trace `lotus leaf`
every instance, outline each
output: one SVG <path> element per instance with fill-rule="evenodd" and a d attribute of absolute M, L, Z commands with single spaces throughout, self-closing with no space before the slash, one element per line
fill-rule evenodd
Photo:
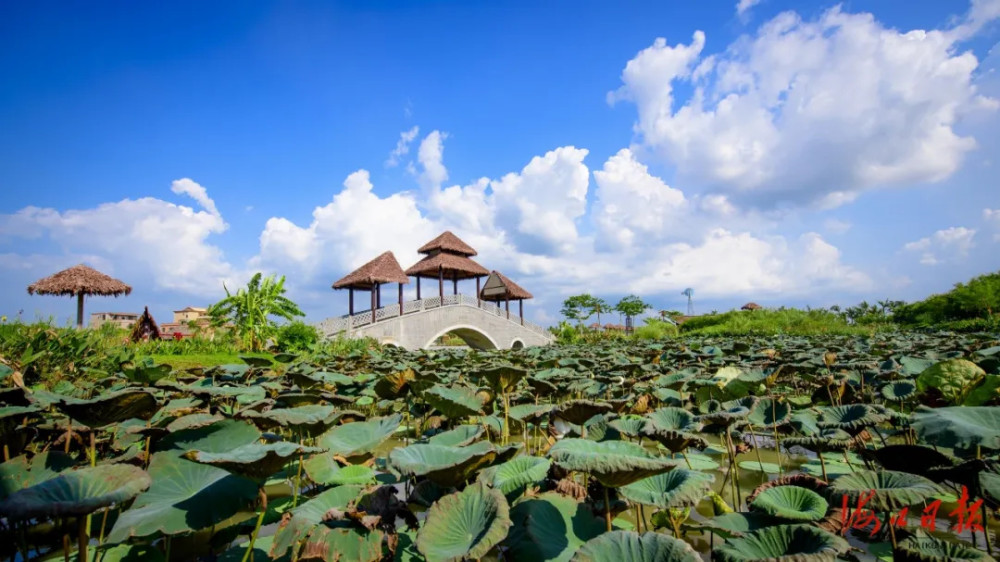
<path fill-rule="evenodd" d="M 510 365 L 502 365 L 478 371 L 475 375 L 488 382 L 486 383 L 495 391 L 499 393 L 505 393 L 511 391 L 519 381 L 529 374 L 526 370 Z"/>
<path fill-rule="evenodd" d="M 429 562 L 459 560 L 467 558 L 482 558 L 506 537 L 511 522 L 507 501 L 499 491 L 480 482 L 469 486 L 462 491 L 443 497 L 428 510 L 426 519 L 417 536 L 417 547 Z"/>
<path fill-rule="evenodd" d="M 951 359 L 937 363 L 920 373 L 916 380 L 918 391 L 925 392 L 934 389 L 946 403 L 954 405 L 961 404 L 972 389 L 984 379 L 986 373 L 976 364 L 964 359 Z"/>
<path fill-rule="evenodd" d="M 152 457 L 148 472 L 153 482 L 147 491 L 139 496 L 129 509 L 120 515 L 108 538 L 113 542 L 120 542 L 132 537 L 145 537 L 159 533 L 166 535 L 177 535 L 209 527 L 232 517 L 242 510 L 246 509 L 257 495 L 257 486 L 254 482 L 231 474 L 223 469 L 190 461 L 170 453 L 156 453 Z"/>
<path fill-rule="evenodd" d="M 559 441 L 549 450 L 548 455 L 559 465 L 566 470 L 588 472 L 605 486 L 616 488 L 670 470 L 676 466 L 678 462 L 653 455 L 637 444 L 620 441 L 593 442 L 588 440 L 571 438 Z"/>
<path fill-rule="evenodd" d="M 402 419 L 401 414 L 390 415 L 361 422 L 353 422 L 334 427 L 317 438 L 317 444 L 321 447 L 326 448 L 331 454 L 343 456 L 352 464 L 363 462 L 372 457 L 374 451 L 379 445 L 392 436 L 399 426 Z"/>
<path fill-rule="evenodd" d="M 823 429 L 839 429 L 852 435 L 856 435 L 866 427 L 885 421 L 886 417 L 870 406 L 859 404 L 850 404 L 852 405 L 833 406 L 822 409 L 817 421 L 819 427 Z"/>
<path fill-rule="evenodd" d="M 488 442 L 479 442 L 466 447 L 454 447 L 426 444 L 416 444 L 391 450 L 388 461 L 390 467 L 401 476 L 423 476 L 443 486 L 457 486 L 469 479 L 477 470 L 492 463 L 497 458 L 497 452 Z"/>
<path fill-rule="evenodd" d="M 895 402 L 902 402 L 914 396 L 916 392 L 916 384 L 908 380 L 901 380 L 888 383 L 880 388 L 881 395 L 887 400 Z"/>
<path fill-rule="evenodd" d="M 756 496 L 750 506 L 752 510 L 759 511 L 774 517 L 790 521 L 801 522 L 809 522 L 819 520 L 826 516 L 829 505 L 825 499 L 816 492 L 799 486 L 789 485 L 773 487 L 766 489 Z"/>
<path fill-rule="evenodd" d="M 912 416 L 912 425 L 920 439 L 932 445 L 967 450 L 972 450 L 978 446 L 984 449 L 1000 450 L 1000 407 L 991 406 L 969 407 L 958 406 L 934 409 L 921 406 Z"/>
<path fill-rule="evenodd" d="M 413 369 L 405 369 L 384 375 L 378 379 L 374 386 L 374 391 L 380 398 L 392 400 L 404 395 L 409 391 L 410 383 L 415 380 L 416 375 Z"/>
<path fill-rule="evenodd" d="M 462 425 L 455 428 L 435 435 L 428 438 L 428 444 L 451 446 L 464 446 L 476 440 L 483 433 L 484 429 L 482 425 Z"/>
<path fill-rule="evenodd" d="M 610 425 L 616 429 L 622 434 L 632 438 L 636 438 L 642 435 L 642 431 L 647 422 L 646 418 L 636 415 L 627 415 L 611 421 Z"/>
<path fill-rule="evenodd" d="M 247 418 L 258 423 L 266 422 L 262 425 L 273 427 L 278 426 L 292 428 L 294 432 L 300 432 L 312 436 L 324 431 L 337 422 L 337 413 L 333 406 L 312 404 L 289 408 L 276 408 L 263 413 L 250 414 L 247 410 L 240 413 L 248 414 Z"/>
<path fill-rule="evenodd" d="M 746 534 L 741 537 L 730 539 L 723 545 L 712 552 L 721 562 L 743 562 L 769 560 L 812 562 L 827 561 L 833 562 L 839 555 L 848 551 L 850 547 L 845 539 L 816 527 L 804 525 L 780 525 L 766 527 Z"/>
<path fill-rule="evenodd" d="M 705 523 L 706 527 L 726 538 L 743 536 L 748 533 L 771 526 L 780 525 L 782 521 L 761 512 L 732 512 L 716 516 Z"/>
<path fill-rule="evenodd" d="M 294 546 L 307 537 L 314 528 L 322 522 L 324 515 L 332 508 L 343 509 L 356 499 L 363 489 L 360 485 L 344 485 L 326 490 L 290 512 L 291 516 L 282 521 L 275 533 L 270 553 L 272 558 L 277 558 L 283 556 Z M 292 552 L 293 558 L 298 552 Z"/>
<path fill-rule="evenodd" d="M 384 536 L 381 531 L 354 527 L 340 526 L 331 528 L 323 525 L 313 528 L 305 542 L 297 559 L 302 560 L 349 560 L 353 562 L 376 562 L 382 559 L 382 543 Z"/>
<path fill-rule="evenodd" d="M 457 419 L 468 416 L 483 415 L 483 402 L 472 389 L 457 386 L 449 387 L 436 384 L 423 392 L 423 397 L 425 401 L 450 419 Z"/>
<path fill-rule="evenodd" d="M 82 516 L 102 508 L 134 498 L 150 485 L 150 476 L 140 468 L 121 464 L 97 466 L 65 471 L 54 477 L 13 493 L 0 502 L 0 510 L 8 519 L 17 520 L 51 517 Z"/>
<path fill-rule="evenodd" d="M 698 434 L 702 427 L 695 416 L 684 409 L 673 407 L 667 407 L 655 411 L 647 415 L 647 422 L 643 428 L 642 434 L 655 440 L 673 452 L 679 452 L 691 446 L 701 449 L 707 447 L 707 441 Z"/>
<path fill-rule="evenodd" d="M 955 462 L 952 458 L 930 447 L 919 445 L 894 444 L 886 446 L 874 451 L 866 452 L 887 470 L 906 472 L 926 476 L 936 467 L 949 467 L 954 466 Z"/>
<path fill-rule="evenodd" d="M 341 466 L 330 454 L 318 454 L 311 457 L 303 463 L 303 467 L 311 480 L 319 484 L 330 485 L 359 484 L 367 484 L 375 481 L 375 473 L 371 468 L 363 465 L 353 465 Z"/>
<path fill-rule="evenodd" d="M 632 483 L 622 487 L 618 490 L 619 494 L 630 501 L 663 509 L 695 506 L 707 493 L 713 480 L 713 476 L 687 469 L 677 468 L 668 472 L 652 476 Z"/>
<path fill-rule="evenodd" d="M 965 543 L 952 542 L 929 536 L 919 536 L 915 535 L 899 541 L 893 553 L 893 560 L 901 562 L 937 562 L 970 561 L 980 562 L 994 561 L 993 557 L 982 551 Z"/>
<path fill-rule="evenodd" d="M 739 468 L 746 470 L 766 473 L 767 474 L 777 474 L 781 472 L 781 467 L 775 463 L 765 462 L 746 460 L 748 461 L 740 461 L 738 464 Z"/>
<path fill-rule="evenodd" d="M 121 544 L 103 548 L 88 550 L 88 559 L 92 562 L 165 562 L 166 559 L 160 549 L 151 545 L 127 544 Z"/>
<path fill-rule="evenodd" d="M 863 495 L 866 499 L 873 490 L 875 494 L 867 501 L 867 508 L 879 512 L 894 512 L 914 504 L 919 503 L 935 495 L 944 493 L 943 489 L 928 479 L 918 475 L 894 471 L 865 471 L 855 472 L 838 477 L 827 490 L 827 497 L 836 504 L 840 504 L 845 496 L 850 506 L 855 506 Z"/>
<path fill-rule="evenodd" d="M 514 505 L 509 512 L 513 524 L 505 543 L 509 548 L 511 554 L 515 560 L 566 561 L 587 541 L 605 532 L 606 525 L 603 519 L 593 514 L 587 505 L 574 499 L 555 492 L 549 492 L 536 496 L 523 499 Z"/>
<path fill-rule="evenodd" d="M 748 422 L 758 429 L 770 429 L 787 423 L 791 417 L 792 411 L 789 403 L 769 398 L 762 398 L 755 403 L 747 417 Z"/>
<path fill-rule="evenodd" d="M 510 408 L 509 413 L 509 417 L 515 420 L 528 423 L 536 423 L 549 414 L 554 406 L 547 404 L 519 404 Z"/>
<path fill-rule="evenodd" d="M 102 427 L 131 418 L 150 419 L 158 408 L 155 396 L 146 390 L 124 390 L 118 392 L 86 400 L 63 398 L 54 404 L 60 411 L 77 421 L 90 427 Z"/>
<path fill-rule="evenodd" d="M 262 435 L 253 425 L 237 420 L 226 419 L 203 426 L 179 430 L 164 437 L 155 444 L 158 451 L 175 450 L 181 452 L 189 450 L 200 450 L 206 452 L 224 452 L 258 440 Z"/>
<path fill-rule="evenodd" d="M 581 425 L 596 415 L 605 413 L 612 410 L 612 406 L 605 402 L 597 402 L 589 400 L 572 400 L 562 403 L 552 410 L 552 416 L 561 418 L 573 424 Z"/>
<path fill-rule="evenodd" d="M 293 443 L 283 442 L 266 444 L 252 443 L 241 446 L 226 452 L 216 453 L 194 450 L 184 454 L 185 458 L 201 463 L 219 467 L 235 474 L 259 481 L 264 480 L 281 469 L 289 459 L 305 454 L 309 454 L 321 452 L 320 448 L 303 446 Z"/>
<path fill-rule="evenodd" d="M 658 533 L 648 532 L 641 535 L 631 531 L 611 531 L 591 539 L 580 548 L 572 559 L 575 562 L 701 562 L 701 557 L 693 548 L 682 540 Z"/>
<path fill-rule="evenodd" d="M 479 479 L 498 489 L 510 500 L 522 494 L 527 487 L 540 482 L 545 479 L 551 465 L 551 461 L 545 458 L 529 456 L 518 456 L 504 463 L 487 468 L 480 473 Z"/>
<path fill-rule="evenodd" d="M 972 390 L 965 399 L 963 403 L 964 406 L 972 406 L 995 405 L 1000 401 L 1000 375 L 996 375 L 988 374 L 981 383 Z"/>
<path fill-rule="evenodd" d="M 0 500 L 20 490 L 34 486 L 54 477 L 73 466 L 76 462 L 69 456 L 57 451 L 46 451 L 35 456 L 29 461 L 25 455 L 16 457 L 6 462 L 0 463 Z"/>

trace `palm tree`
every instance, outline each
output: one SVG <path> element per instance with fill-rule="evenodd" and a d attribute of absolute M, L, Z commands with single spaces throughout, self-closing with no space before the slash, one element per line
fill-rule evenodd
<path fill-rule="evenodd" d="M 591 309 L 597 316 L 597 322 L 600 328 L 601 323 L 600 316 L 602 313 L 606 313 L 611 311 L 612 309 L 610 305 L 607 301 L 602 298 L 598 297 L 594 297 L 590 304 L 591 304 Z"/>
<path fill-rule="evenodd" d="M 246 288 L 241 288 L 233 295 L 224 285 L 227 297 L 209 307 L 208 313 L 212 318 L 213 325 L 220 326 L 228 321 L 232 323 L 237 334 L 246 348 L 251 351 L 260 351 L 269 336 L 275 333 L 277 327 L 273 317 L 291 320 L 296 316 L 305 316 L 295 303 L 285 297 L 284 276 L 277 280 L 271 275 L 264 277 L 259 271 L 251 279 Z"/>

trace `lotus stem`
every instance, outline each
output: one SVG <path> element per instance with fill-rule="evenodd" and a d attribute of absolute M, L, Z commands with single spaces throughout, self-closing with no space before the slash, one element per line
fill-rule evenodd
<path fill-rule="evenodd" d="M 886 514 L 886 520 L 891 522 L 888 524 L 890 534 L 892 546 L 894 550 L 897 548 L 897 541 L 895 531 L 895 525 L 891 521 L 888 514 Z"/>
<path fill-rule="evenodd" d="M 10 461 L 9 460 L 9 453 L 8 444 L 5 443 L 3 446 L 3 456 L 4 462 Z"/>
<path fill-rule="evenodd" d="M 170 561 L 171 545 L 170 535 L 165 536 L 165 561 L 168 562 Z"/>
<path fill-rule="evenodd" d="M 986 507 L 985 502 L 980 504 L 983 521 L 984 537 L 987 549 L 989 555 L 992 556 L 992 546 L 989 535 L 989 511 Z"/>
<path fill-rule="evenodd" d="M 760 469 L 762 473 L 767 474 L 763 466 L 761 458 L 757 440 L 757 436 L 754 431 L 752 424 L 748 423 L 748 427 L 753 441 L 753 445 L 756 456 Z"/>
<path fill-rule="evenodd" d="M 262 524 L 263 519 L 267 509 L 267 496 L 262 485 L 259 489 L 260 506 L 260 510 L 255 527 L 250 538 L 250 541 L 246 551 L 241 562 L 247 562 L 248 560 L 252 560 L 252 553 L 254 548 L 254 544 Z"/>
<path fill-rule="evenodd" d="M 641 533 L 642 531 L 640 515 L 640 508 L 638 502 L 634 508 L 636 524 L 636 532 Z"/>
<path fill-rule="evenodd" d="M 843 456 L 844 458 L 846 463 L 851 470 L 852 472 L 856 472 L 850 460 L 848 453 L 849 452 L 845 449 L 843 452 Z"/>
<path fill-rule="evenodd" d="M 777 425 L 773 426 L 773 430 L 775 442 L 775 451 L 777 459 L 777 463 L 779 470 L 779 478 L 783 473 L 783 466 L 781 457 L 780 446 L 780 440 Z"/>
<path fill-rule="evenodd" d="M 826 468 L 825 461 L 822 455 L 822 451 L 817 452 L 820 461 L 822 472 L 823 477 L 824 481 L 830 482 L 829 481 Z"/>
<path fill-rule="evenodd" d="M 612 531 L 612 525 L 610 511 L 610 505 L 608 489 L 605 485 L 604 490 L 605 512 L 606 524 L 608 533 Z"/>
<path fill-rule="evenodd" d="M 693 470 L 693 467 L 688 458 L 684 449 L 683 448 L 680 452 L 687 465 L 688 469 Z"/>
<path fill-rule="evenodd" d="M 506 446 L 509 442 L 510 437 L 509 424 L 509 396 L 506 392 L 502 394 L 503 398 L 504 412 L 504 424 L 502 432 L 502 444 Z"/>
<path fill-rule="evenodd" d="M 89 533 L 89 514 L 86 518 L 78 518 L 78 558 L 79 562 L 87 562 L 87 551 L 89 539 L 88 535 Z"/>
<path fill-rule="evenodd" d="M 65 532 L 65 521 L 63 521 L 63 546 L 64 562 L 69 562 L 70 556 L 70 549 L 69 542 L 70 544 L 69 534 Z"/>
<path fill-rule="evenodd" d="M 102 519 L 99 535 L 99 539 L 98 544 L 99 546 L 103 544 L 104 534 L 108 513 L 111 508 L 105 508 Z"/>

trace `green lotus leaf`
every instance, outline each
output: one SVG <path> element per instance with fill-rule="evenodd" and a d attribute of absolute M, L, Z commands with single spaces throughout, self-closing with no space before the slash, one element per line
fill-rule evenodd
<path fill-rule="evenodd" d="M 555 492 L 547 492 L 538 496 L 522 499 L 511 508 L 510 515 L 513 524 L 505 542 L 513 559 L 561 562 L 568 561 L 582 544 L 606 531 L 606 523 L 602 518 L 594 514 L 586 504 Z"/>
<path fill-rule="evenodd" d="M 489 467 L 480 473 L 479 480 L 483 481 L 498 489 L 510 500 L 522 494 L 527 487 L 540 482 L 546 478 L 552 462 L 545 458 L 530 456 L 518 456 L 504 463 Z"/>
<path fill-rule="evenodd" d="M 489 465 L 496 459 L 497 451 L 488 442 L 478 442 L 466 447 L 454 447 L 426 444 L 416 444 L 394 449 L 389 453 L 388 464 L 400 476 L 423 476 L 443 486 L 458 486 L 470 478 L 479 469 Z"/>
<path fill-rule="evenodd" d="M 753 510 L 759 511 L 771 516 L 790 521 L 801 522 L 817 521 L 825 517 L 829 506 L 828 502 L 816 492 L 802 487 L 789 485 L 769 488 L 757 495 L 749 507 Z"/>
<path fill-rule="evenodd" d="M 705 527 L 726 538 L 743 536 L 748 533 L 771 526 L 780 525 L 782 521 L 761 512 L 733 512 L 716 516 L 705 523 Z"/>
<path fill-rule="evenodd" d="M 762 472 L 768 474 L 777 474 L 781 472 L 781 468 L 777 463 L 761 462 L 754 460 L 747 460 L 738 462 L 739 469 L 758 472 Z"/>
<path fill-rule="evenodd" d="M 612 531 L 591 539 L 580 548 L 572 559 L 575 562 L 701 562 L 701 556 L 686 542 L 660 533 L 648 532 L 641 535 L 632 531 Z"/>
<path fill-rule="evenodd" d="M 324 516 L 331 508 L 344 509 L 361 494 L 363 487 L 356 485 L 343 485 L 324 491 L 288 513 L 292 514 L 281 523 L 275 532 L 270 554 L 271 558 L 278 558 L 283 556 L 293 547 L 309 536 L 310 532 L 323 521 Z M 297 551 L 292 553 L 293 557 L 297 555 Z"/>
<path fill-rule="evenodd" d="M 989 471 L 983 471 L 978 476 L 978 488 L 980 495 L 987 499 L 992 501 L 994 505 L 1000 502 L 1000 474 Z"/>
<path fill-rule="evenodd" d="M 521 379 L 525 378 L 529 374 L 526 370 L 510 365 L 502 365 L 478 371 L 474 375 L 486 381 L 489 387 L 498 393 L 505 393 L 511 391 Z"/>
<path fill-rule="evenodd" d="M 256 442 L 261 436 L 260 431 L 251 424 L 236 420 L 227 419 L 204 426 L 179 430 L 164 437 L 156 442 L 156 451 L 163 451 L 172 450 L 181 453 L 190 450 L 197 450 L 216 453 L 229 451 L 247 444 Z"/>
<path fill-rule="evenodd" d="M 101 548 L 88 549 L 87 557 L 90 562 L 165 562 L 165 558 L 162 551 L 158 548 L 151 545 L 129 544 L 122 544 Z"/>
<path fill-rule="evenodd" d="M 730 426 L 744 419 L 748 416 L 750 411 L 747 407 L 741 405 L 737 405 L 729 408 L 710 412 L 698 416 L 698 420 L 706 424 L 720 425 L 726 427 Z"/>
<path fill-rule="evenodd" d="M 908 400 L 916 394 L 916 384 L 908 380 L 893 381 L 882 386 L 879 391 L 882 396 L 887 400 L 895 402 L 902 402 Z"/>
<path fill-rule="evenodd" d="M 707 455 L 694 453 L 686 453 L 683 460 L 685 464 L 683 466 L 690 464 L 689 468 L 694 470 L 705 471 L 712 471 L 720 468 L 720 464 Z"/>
<path fill-rule="evenodd" d="M 341 466 L 330 454 L 316 454 L 303 462 L 303 467 L 311 480 L 319 484 L 329 485 L 362 484 L 375 482 L 375 473 L 370 467 L 363 465 L 353 465 Z"/>
<path fill-rule="evenodd" d="M 355 464 L 366 461 L 372 457 L 375 449 L 392 436 L 399 426 L 403 417 L 399 414 L 376 418 L 361 422 L 353 422 L 334 427 L 317 438 L 317 445 L 326 449 L 333 455 L 340 455 L 347 459 L 350 463 Z"/>
<path fill-rule="evenodd" d="M 679 462 L 652 455 L 644 448 L 636 444 L 622 441 L 611 441 L 595 442 L 582 439 L 569 438 L 559 441 L 549 449 L 548 456 L 564 469 L 589 473 L 605 486 L 617 488 L 648 477 L 668 471 L 675 467 Z"/>
<path fill-rule="evenodd" d="M 807 410 L 800 410 L 792 414 L 789 421 L 791 426 L 798 432 L 805 436 L 813 436 L 821 434 L 821 430 L 818 425 L 817 416 L 813 411 Z"/>
<path fill-rule="evenodd" d="M 290 459 L 305 454 L 319 453 L 324 449 L 313 447 L 307 447 L 287 442 L 267 443 L 269 444 L 250 443 L 225 452 L 215 453 L 195 450 L 185 453 L 184 457 L 199 463 L 215 466 L 236 474 L 255 480 L 264 480 L 281 469 Z"/>
<path fill-rule="evenodd" d="M 877 512 L 894 512 L 906 507 L 919 503 L 935 495 L 944 493 L 943 489 L 928 479 L 918 475 L 894 471 L 871 471 L 867 470 L 855 472 L 838 477 L 827 490 L 827 497 L 836 505 L 840 505 L 846 496 L 850 508 L 857 507 L 859 499 L 863 496 L 868 500 L 866 507 Z M 872 498 L 867 497 L 873 492 Z"/>
<path fill-rule="evenodd" d="M 463 491 L 443 497 L 428 510 L 426 519 L 417 536 L 417 547 L 429 562 L 483 558 L 490 550 L 504 539 L 511 525 L 508 503 L 499 490 L 493 489 L 481 482 L 467 486 Z"/>
<path fill-rule="evenodd" d="M 455 428 L 435 435 L 429 438 L 427 442 L 430 444 L 449 446 L 464 446 L 469 444 L 476 440 L 485 431 L 482 425 L 461 425 Z"/>
<path fill-rule="evenodd" d="M 618 490 L 619 494 L 630 501 L 662 509 L 686 507 L 695 505 L 703 499 L 707 493 L 714 478 L 710 475 L 693 470 L 677 468 L 668 472 L 652 476 L 632 483 L 622 487 Z"/>
<path fill-rule="evenodd" d="M 642 431 L 647 423 L 647 419 L 641 416 L 629 414 L 611 421 L 610 425 L 616 429 L 622 434 L 631 438 L 636 438 L 642 435 Z"/>
<path fill-rule="evenodd" d="M 612 411 L 612 406 L 605 402 L 598 402 L 590 400 L 571 400 L 560 404 L 553 409 L 551 415 L 565 420 L 572 424 L 581 425 L 596 415 Z"/>
<path fill-rule="evenodd" d="M 983 381 L 972 390 L 966 397 L 962 404 L 964 406 L 972 406 L 997 405 L 1000 401 L 1000 375 L 987 374 Z"/>
<path fill-rule="evenodd" d="M 144 362 L 138 362 L 134 367 L 122 369 L 122 374 L 130 381 L 146 385 L 151 385 L 168 376 L 172 372 L 172 367 L 167 364 L 155 364 L 151 358 L 147 358 Z"/>
<path fill-rule="evenodd" d="M 406 394 L 410 389 L 410 383 L 416 379 L 416 375 L 413 369 L 405 369 L 384 375 L 377 380 L 373 388 L 374 391 L 378 397 L 387 400 L 393 400 Z"/>
<path fill-rule="evenodd" d="M 195 413 L 179 417 L 167 424 L 165 428 L 167 432 L 172 433 L 188 429 L 195 429 L 207 426 L 226 419 L 218 414 L 199 413 Z"/>
<path fill-rule="evenodd" d="M 926 392 L 932 389 L 939 393 L 941 398 L 948 403 L 954 405 L 961 404 L 972 389 L 984 379 L 986 375 L 985 371 L 973 362 L 963 359 L 950 359 L 935 364 L 922 372 L 916 379 L 918 392 Z"/>
<path fill-rule="evenodd" d="M 298 560 L 349 560 L 353 562 L 377 562 L 383 559 L 382 546 L 384 534 L 381 530 L 373 530 L 361 529 L 355 526 L 343 526 L 329 527 L 325 525 L 321 525 L 314 528 L 302 545 Z"/>
<path fill-rule="evenodd" d="M 586 439 L 596 441 L 617 440 L 621 440 L 621 434 L 611 425 L 605 415 L 596 415 L 584 424 L 584 428 Z"/>
<path fill-rule="evenodd" d="M 702 448 L 707 447 L 707 441 L 697 433 L 703 428 L 696 416 L 681 408 L 673 407 L 659 409 L 647 415 L 647 422 L 642 430 L 642 435 L 654 439 L 673 452 L 679 452 L 689 447 Z"/>
<path fill-rule="evenodd" d="M 58 410 L 79 422 L 90 427 L 102 427 L 131 418 L 136 418 L 147 420 L 151 418 L 158 408 L 155 396 L 148 391 L 135 389 L 121 391 L 86 400 L 64 397 L 53 404 Z"/>
<path fill-rule="evenodd" d="M 240 355 L 238 358 L 251 367 L 260 368 L 268 368 L 272 366 L 273 362 L 271 358 L 246 355 Z"/>
<path fill-rule="evenodd" d="M 725 544 L 713 551 L 713 555 L 722 562 L 740 562 L 774 560 L 804 562 L 835 561 L 839 555 L 848 551 L 850 547 L 845 539 L 816 527 L 804 525 L 780 525 L 767 527 L 748 533 L 741 537 L 728 539 Z"/>
<path fill-rule="evenodd" d="M 75 463 L 73 458 L 60 452 L 50 450 L 32 457 L 30 461 L 23 455 L 14 458 L 6 462 L 0 463 L 0 501 L 16 492 L 36 485 L 55 477 L 60 473 L 72 467 Z"/>
<path fill-rule="evenodd" d="M 912 416 L 912 426 L 921 440 L 929 444 L 944 447 L 971 450 L 978 446 L 983 449 L 1000 450 L 1000 407 L 992 406 L 969 407 L 958 406 L 933 409 L 921 406 Z"/>
<path fill-rule="evenodd" d="M 121 514 L 107 538 L 112 542 L 122 542 L 131 537 L 145 537 L 159 533 L 166 535 L 176 535 L 207 528 L 232 517 L 248 507 L 257 495 L 258 488 L 254 482 L 231 474 L 223 469 L 190 461 L 169 452 L 153 454 L 148 471 L 152 481 L 148 490 L 136 498 L 130 509 Z M 246 517 L 251 517 L 251 513 L 247 510 Z"/>
<path fill-rule="evenodd" d="M 140 468 L 130 465 L 114 464 L 65 471 L 54 477 L 13 493 L 0 502 L 0 511 L 10 520 L 21 520 L 48 517 L 82 516 L 102 508 L 134 498 L 150 485 L 150 476 Z"/>
<path fill-rule="evenodd" d="M 993 561 L 994 558 L 981 550 L 966 543 L 949 541 L 923 534 L 922 536 L 914 535 L 900 541 L 893 553 L 893 560 L 900 562 L 937 562 L 970 561 L 981 562 Z"/>
<path fill-rule="evenodd" d="M 823 429 L 838 429 L 853 435 L 857 434 L 866 427 L 885 421 L 886 417 L 870 406 L 859 404 L 835 406 L 823 408 L 817 420 L 818 426 Z"/>
<path fill-rule="evenodd" d="M 922 445 L 892 444 L 873 451 L 865 451 L 865 453 L 876 460 L 886 470 L 906 472 L 926 476 L 934 469 L 940 467 L 951 467 L 955 465 L 955 460 L 948 456 L 930 447 Z"/>
<path fill-rule="evenodd" d="M 423 392 L 423 397 L 425 401 L 450 419 L 458 419 L 470 416 L 483 415 L 483 404 L 481 400 L 472 389 L 458 386 L 448 387 L 436 384 Z"/>
<path fill-rule="evenodd" d="M 509 418 L 522 422 L 536 423 L 549 414 L 554 406 L 547 404 L 520 404 L 509 408 Z"/>
<path fill-rule="evenodd" d="M 299 432 L 312 436 L 323 432 L 337 422 L 336 411 L 333 406 L 313 404 L 289 408 L 277 408 L 261 413 L 246 411 L 240 412 L 249 419 L 265 427 L 274 427 L 278 426 L 292 429 L 294 434 Z"/>
<path fill-rule="evenodd" d="M 761 398 L 754 405 L 747 417 L 747 421 L 757 429 L 771 429 L 775 427 L 783 425 L 789 421 L 792 414 L 792 410 L 790 404 L 784 401 L 780 401 L 770 398 Z"/>

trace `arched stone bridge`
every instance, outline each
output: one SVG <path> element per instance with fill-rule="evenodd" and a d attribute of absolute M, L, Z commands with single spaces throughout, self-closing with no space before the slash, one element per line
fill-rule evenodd
<path fill-rule="evenodd" d="M 401 316 L 398 302 L 377 309 L 374 323 L 370 310 L 351 316 L 328 318 L 317 325 L 323 336 L 329 338 L 341 334 L 351 337 L 371 337 L 384 344 L 390 344 L 412 350 L 426 348 L 447 332 L 454 334 L 474 349 L 508 349 L 551 344 L 556 338 L 545 329 L 521 318 L 492 303 L 458 294 L 404 302 Z"/>

